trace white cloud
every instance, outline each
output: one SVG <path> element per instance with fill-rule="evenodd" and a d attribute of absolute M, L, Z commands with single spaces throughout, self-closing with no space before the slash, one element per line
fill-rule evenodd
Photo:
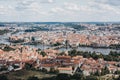
<path fill-rule="evenodd" d="M 29 1 L 23 1 L 19 3 L 18 4 L 16 7 L 17 12 L 18 11 L 21 11 L 26 12 L 27 11 L 31 13 L 35 13 L 44 14 L 42 13 L 46 14 L 44 13 L 46 12 L 42 11 L 42 8 L 38 2 L 34 2 L 33 0 Z"/>
<path fill-rule="evenodd" d="M 34 5 L 34 1 L 32 0 L 28 1 L 30 0 L 24 1 L 21 0 L 21 1 L 17 3 L 16 8 L 16 10 L 20 11 L 23 10 L 29 9 L 29 8 L 33 3 Z"/>
<path fill-rule="evenodd" d="M 120 5 L 118 5 L 120 2 L 120 0 L 0 0 L 0 19 L 1 21 L 4 20 L 2 19 L 9 20 L 13 19 L 19 21 L 19 19 L 24 20 L 22 21 L 29 20 L 27 21 L 31 20 L 36 21 L 40 19 L 44 21 L 49 20 L 53 20 L 58 21 L 63 20 L 65 19 L 66 21 L 70 19 L 72 22 L 72 20 L 77 21 L 87 20 L 91 21 L 96 20 L 120 20 Z"/>
<path fill-rule="evenodd" d="M 80 11 L 85 12 L 91 12 L 91 13 L 96 11 L 98 11 L 88 5 L 80 5 L 73 3 L 64 3 L 64 8 L 67 10 L 75 11 L 82 12 Z"/>
<path fill-rule="evenodd" d="M 0 13 L 1 15 L 10 14 L 10 13 L 13 8 L 14 7 L 7 5 L 9 6 L 0 5 Z"/>
<path fill-rule="evenodd" d="M 120 6 L 120 0 L 95 0 L 95 2 L 102 3 L 114 6 Z"/>
<path fill-rule="evenodd" d="M 55 1 L 53 0 L 48 0 L 49 3 L 53 3 Z"/>
<path fill-rule="evenodd" d="M 79 11 L 80 9 L 78 5 L 73 3 L 64 3 L 66 9 L 71 10 Z"/>
<path fill-rule="evenodd" d="M 100 0 L 102 1 L 98 1 L 90 2 L 90 6 L 96 8 L 96 12 L 98 9 L 100 13 L 101 12 L 106 13 L 106 12 L 109 13 L 120 14 L 120 8 L 109 4 L 106 4 L 107 0 Z"/>
<path fill-rule="evenodd" d="M 53 7 L 51 11 L 55 13 L 59 12 L 57 13 L 62 12 L 66 11 L 62 8 L 58 7 L 54 8 Z"/>
<path fill-rule="evenodd" d="M 37 1 L 44 4 L 46 3 L 50 4 L 48 3 L 54 3 L 56 1 L 54 0 L 39 0 Z"/>
<path fill-rule="evenodd" d="M 0 5 L 0 13 L 1 15 L 6 13 L 7 9 L 2 5 Z"/>

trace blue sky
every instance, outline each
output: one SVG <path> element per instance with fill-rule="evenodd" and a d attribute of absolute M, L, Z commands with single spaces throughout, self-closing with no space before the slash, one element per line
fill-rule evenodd
<path fill-rule="evenodd" d="M 0 22 L 83 22 L 102 21 L 120 21 L 120 0 L 0 0 Z"/>

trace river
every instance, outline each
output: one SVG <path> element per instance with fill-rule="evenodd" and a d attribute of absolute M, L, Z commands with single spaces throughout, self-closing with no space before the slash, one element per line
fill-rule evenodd
<path fill-rule="evenodd" d="M 120 50 L 111 49 L 107 48 L 99 48 L 85 47 L 78 47 L 77 50 L 80 51 L 84 51 L 95 52 L 93 51 L 98 52 L 104 54 L 109 54 L 110 51 L 115 51 L 120 52 Z M 10 44 L 7 40 L 8 38 L 11 34 L 12 33 L 7 33 L 9 34 L 0 35 L 0 43 L 7 44 L 9 45 Z M 44 47 L 41 43 L 40 45 L 28 45 L 34 48 L 40 48 L 41 50 L 49 48 L 51 48 L 51 46 L 44 45 Z M 66 48 L 61 48 L 57 50 L 61 51 L 60 52 L 66 51 Z M 22 34 L 24 32 L 20 33 L 22 32 L 15 34 L 16 35 Z M 70 51 L 68 50 L 72 50 L 72 48 L 68 48 L 67 50 Z"/>

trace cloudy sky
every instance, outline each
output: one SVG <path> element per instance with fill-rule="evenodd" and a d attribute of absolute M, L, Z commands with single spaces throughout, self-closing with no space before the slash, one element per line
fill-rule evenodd
<path fill-rule="evenodd" d="M 120 21 L 120 0 L 0 0 L 0 22 L 35 22 L 77 22 L 84 22 L 101 21 Z"/>

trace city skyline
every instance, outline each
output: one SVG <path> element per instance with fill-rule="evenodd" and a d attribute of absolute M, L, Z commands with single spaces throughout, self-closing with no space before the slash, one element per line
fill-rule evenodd
<path fill-rule="evenodd" d="M 83 0 L 0 0 L 0 22 L 105 22 L 110 22 L 114 21 L 115 22 L 119 22 L 120 20 L 120 4 L 119 6 L 120 1 L 118 0 Z"/>

